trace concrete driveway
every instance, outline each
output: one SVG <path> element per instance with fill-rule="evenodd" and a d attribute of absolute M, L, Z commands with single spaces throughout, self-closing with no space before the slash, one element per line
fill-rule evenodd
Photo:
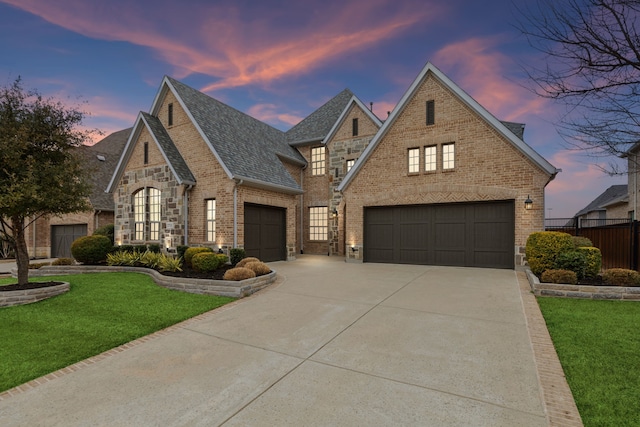
<path fill-rule="evenodd" d="M 303 256 L 296 261 L 271 263 L 283 279 L 267 290 L 153 336 L 71 372 L 0 401 L 0 423 L 4 426 L 87 426 L 158 426 L 366 426 L 547 426 L 532 351 L 515 271 L 503 270 L 380 264 L 349 264 L 335 257 Z"/>

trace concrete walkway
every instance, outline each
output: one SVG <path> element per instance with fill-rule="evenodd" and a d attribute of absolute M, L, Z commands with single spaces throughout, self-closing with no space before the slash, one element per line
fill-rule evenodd
<path fill-rule="evenodd" d="M 284 279 L 265 291 L 199 317 L 91 363 L 79 364 L 80 368 L 0 400 L 0 424 L 4 426 L 145 426 L 149 425 L 230 426 L 378 426 L 547 426 L 516 271 L 502 270 L 379 264 L 348 264 L 337 258 L 305 255 L 294 262 L 271 263 Z"/>

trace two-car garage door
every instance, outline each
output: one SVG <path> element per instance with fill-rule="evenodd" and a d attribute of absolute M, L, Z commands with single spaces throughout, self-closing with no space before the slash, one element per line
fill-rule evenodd
<path fill-rule="evenodd" d="M 364 209 L 364 262 L 370 262 L 480 267 L 495 268 L 514 268 L 514 201 L 497 201 L 494 202 L 382 207 L 369 207 Z"/>

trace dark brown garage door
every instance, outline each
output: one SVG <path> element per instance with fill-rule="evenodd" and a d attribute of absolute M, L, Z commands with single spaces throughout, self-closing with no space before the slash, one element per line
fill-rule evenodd
<path fill-rule="evenodd" d="M 245 236 L 244 248 L 247 256 L 251 256 L 256 257 L 265 262 L 284 260 L 286 259 L 286 209 L 261 205 L 245 204 L 244 212 L 245 226 L 244 224 Z"/>
<path fill-rule="evenodd" d="M 69 258 L 72 257 L 71 252 L 71 245 L 76 239 L 87 235 L 87 224 L 78 224 L 76 225 L 56 225 L 51 227 L 51 257 L 56 258 L 65 257 Z"/>
<path fill-rule="evenodd" d="M 370 262 L 460 266 L 514 269 L 514 201 L 501 201 L 497 202 L 385 207 L 374 207 L 364 208 L 364 262 Z"/>

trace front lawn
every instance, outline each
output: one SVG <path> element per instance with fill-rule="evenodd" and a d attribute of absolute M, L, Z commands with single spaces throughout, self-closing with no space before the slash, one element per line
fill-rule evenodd
<path fill-rule="evenodd" d="M 538 298 L 539 304 L 585 426 L 640 426 L 640 368 L 640 302 L 620 301 L 604 301 L 552 298 Z"/>
<path fill-rule="evenodd" d="M 170 290 L 158 286 L 146 275 L 135 273 L 99 273 L 37 278 L 38 281 L 66 281 L 72 285 L 68 293 L 36 303 L 0 309 L 0 392 L 154 332 L 225 304 L 235 299 L 226 297 L 199 295 Z M 0 279 L 0 285 L 14 283 L 16 279 Z"/>

